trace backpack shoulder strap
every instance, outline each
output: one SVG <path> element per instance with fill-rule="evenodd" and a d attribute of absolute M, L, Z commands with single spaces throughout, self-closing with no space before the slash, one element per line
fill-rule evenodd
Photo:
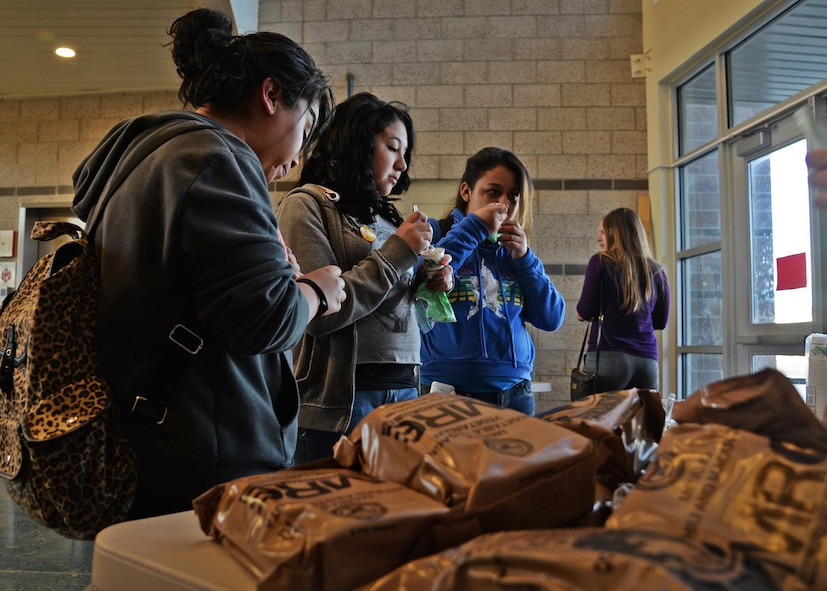
<path fill-rule="evenodd" d="M 344 240 L 340 228 L 341 222 L 332 229 L 329 220 L 330 215 L 326 210 L 332 209 L 336 211 L 336 217 L 345 216 L 336 208 L 335 203 L 339 201 L 340 196 L 337 192 L 318 184 L 309 183 L 297 186 L 288 193 L 285 198 L 302 193 L 312 198 L 318 207 L 320 217 L 327 235 L 331 243 L 333 252 L 338 266 L 345 271 L 353 266 L 347 260 L 347 251 L 344 245 Z M 335 230 L 338 226 L 339 230 Z"/>
<path fill-rule="evenodd" d="M 321 185 L 309 183 L 308 184 L 300 185 L 292 189 L 288 194 L 303 193 L 311 196 L 319 202 L 323 202 L 328 201 L 332 203 L 339 201 L 340 197 L 338 193 Z"/>
<path fill-rule="evenodd" d="M 150 418 L 158 424 L 163 424 L 167 415 L 168 393 L 159 385 L 169 378 L 182 360 L 190 359 L 201 351 L 205 340 L 190 328 L 198 323 L 188 317 L 188 326 L 183 324 L 175 317 L 168 326 L 165 319 L 160 320 L 156 329 L 165 336 L 164 345 L 149 354 L 150 361 L 143 363 L 137 359 L 122 385 L 131 398 L 125 410 L 133 414 Z M 175 137 L 192 131 L 208 129 L 205 124 L 174 124 L 145 130 L 132 140 L 134 146 L 118 165 L 110 180 L 105 185 L 98 202 L 88 217 L 85 232 L 87 236 L 91 236 L 94 226 L 101 218 L 103 210 L 112 195 L 138 165 L 148 156 L 163 144 Z"/>

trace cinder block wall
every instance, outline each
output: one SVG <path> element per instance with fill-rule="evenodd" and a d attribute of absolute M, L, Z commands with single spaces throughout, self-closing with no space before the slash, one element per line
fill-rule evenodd
<path fill-rule="evenodd" d="M 629 56 L 642 49 L 641 6 L 637 0 L 306 0 L 261 0 L 259 29 L 281 32 L 302 43 L 332 80 L 339 101 L 347 96 L 350 77 L 353 92 L 365 91 L 409 104 L 418 137 L 411 173 L 415 180 L 457 182 L 466 157 L 487 144 L 510 148 L 524 160 L 539 189 L 531 244 L 545 263 L 548 273 L 570 303 L 565 325 L 555 333 L 533 331 L 538 349 L 534 381 L 551 383 L 551 390 L 538 392 L 538 411 L 568 400 L 568 371 L 575 362 L 584 327 L 576 321 L 574 306 L 579 296 L 585 264 L 594 251 L 598 219 L 616 206 L 636 207 L 637 196 L 647 194 L 644 80 L 632 79 Z M 109 127 L 123 117 L 178 105 L 175 89 L 165 92 L 0 100 L 0 230 L 17 229 L 19 207 L 28 203 L 70 203 L 72 171 Z M 274 188 L 274 198 L 291 185 L 289 177 Z"/>

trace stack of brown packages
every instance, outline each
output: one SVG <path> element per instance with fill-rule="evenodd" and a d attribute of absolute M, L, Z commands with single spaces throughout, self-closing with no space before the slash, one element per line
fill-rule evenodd
<path fill-rule="evenodd" d="M 659 393 L 653 390 L 633 388 L 629 390 L 607 392 L 593 395 L 540 415 L 541 419 L 572 430 L 593 441 L 597 453 L 596 494 L 598 503 L 607 501 L 620 484 L 636 482 L 657 448 L 663 432 L 665 416 Z"/>
<path fill-rule="evenodd" d="M 605 524 L 610 528 L 642 528 L 721 548 L 737 548 L 774 571 L 779 588 L 827 589 L 827 431 L 812 414 L 788 379 L 772 369 L 754 375 L 733 378 L 706 386 L 675 407 L 673 417 L 680 424 L 667 430 L 652 464 Z"/>
<path fill-rule="evenodd" d="M 340 439 L 334 450 L 334 457 L 342 466 L 361 471 L 383 481 L 396 482 L 435 499 L 478 524 L 480 532 L 560 526 L 588 513 L 592 508 L 594 493 L 595 456 L 592 441 L 569 430 L 516 411 L 491 405 L 466 397 L 449 394 L 431 393 L 416 399 L 383 406 L 370 413 L 347 438 Z"/>
<path fill-rule="evenodd" d="M 612 440 L 613 436 L 628 444 L 644 431 L 619 418 L 629 414 L 633 392 L 598 394 L 578 406 L 557 410 L 542 418 L 569 424 L 604 448 L 598 478 L 609 486 L 630 476 L 637 481 L 603 528 L 590 527 L 493 533 L 480 536 L 462 545 L 413 562 L 364 587 L 359 591 L 453 591 L 462 589 L 611 590 L 629 589 L 802 591 L 827 590 L 827 432 L 806 407 L 791 383 L 778 372 L 767 371 L 751 376 L 734 378 L 705 387 L 677 406 L 672 417 L 681 424 L 670 428 L 656 447 L 650 445 L 655 433 L 644 436 L 639 459 L 653 458 L 638 479 L 635 445 L 625 445 L 627 464 Z"/>
<path fill-rule="evenodd" d="M 612 590 L 628 589 L 801 591 L 827 588 L 827 431 L 813 416 L 789 381 L 777 372 L 767 371 L 711 384 L 676 405 L 672 416 L 679 424 L 663 434 L 664 414 L 654 391 L 634 390 L 598 394 L 536 418 L 453 395 L 434 394 L 377 409 L 335 447 L 334 468 L 375 483 L 399 487 L 387 495 L 415 494 L 416 514 L 394 541 L 423 539 L 406 553 L 392 550 L 393 558 L 371 568 L 388 543 L 377 520 L 366 538 L 352 537 L 349 548 L 327 544 L 331 551 L 307 552 L 276 581 L 285 589 L 346 589 L 358 579 L 361 591 L 452 591 L 461 589 Z M 605 527 L 571 527 L 585 522 L 595 498 L 595 482 L 607 492 L 622 483 L 630 492 L 616 503 Z M 298 503 L 289 510 L 273 510 L 285 533 L 319 524 L 330 517 L 301 521 L 297 515 L 322 515 L 297 493 Z M 342 563 L 363 571 L 364 576 L 336 580 L 328 565 Z M 215 534 L 228 522 L 216 511 L 200 514 L 205 528 Z M 277 475 L 312 473 L 313 464 Z M 339 563 L 328 557 L 340 551 L 345 558 Z M 284 562 L 289 552 L 267 559 Z M 314 568 L 324 580 L 310 576 Z"/>
<path fill-rule="evenodd" d="M 417 399 L 380 407 L 364 419 L 349 438 L 342 438 L 335 449 L 335 458 L 271 474 L 238 479 L 212 489 L 194 501 L 203 531 L 218 540 L 259 579 L 258 589 L 345 590 L 367 583 L 420 556 L 458 545 L 488 531 L 559 526 L 582 517 L 591 510 L 594 493 L 595 460 L 592 441 L 578 434 L 527 415 L 455 395 L 429 394 Z"/>

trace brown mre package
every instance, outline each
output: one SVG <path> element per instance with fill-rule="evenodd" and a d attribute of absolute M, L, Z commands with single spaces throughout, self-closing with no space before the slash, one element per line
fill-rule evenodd
<path fill-rule="evenodd" d="M 654 460 L 606 523 L 609 528 L 640 528 L 678 535 L 684 538 L 723 547 L 728 544 L 756 558 L 783 568 L 814 588 L 827 590 L 827 458 L 822 454 L 748 432 L 713 424 L 708 425 L 686 424 L 670 428 L 664 435 Z"/>
<path fill-rule="evenodd" d="M 776 370 L 766 369 L 758 373 L 730 378 L 702 387 L 685 400 L 676 403 L 671 417 L 679 423 L 716 423 L 761 434 L 770 438 L 789 442 L 799 446 L 814 449 L 827 455 L 827 430 L 813 414 L 788 378 Z"/>
<path fill-rule="evenodd" d="M 219 541 L 259 579 L 259 591 L 338 591 L 352 588 L 370 581 L 411 560 L 436 550 L 430 528 L 434 520 L 448 511 L 443 505 L 421 494 L 394 483 L 382 483 L 362 474 L 340 468 L 323 470 L 292 470 L 242 478 L 214 487 L 196 499 L 194 505 L 202 530 Z"/>
<path fill-rule="evenodd" d="M 655 451 L 662 435 L 665 419 L 665 415 L 658 391 L 633 388 L 629 390 L 607 392 L 592 395 L 539 416 L 543 420 L 568 428 L 592 440 L 597 449 L 597 482 L 612 491 L 621 483 L 635 482 Z"/>
<path fill-rule="evenodd" d="M 726 548 L 714 552 L 697 543 L 666 534 L 642 530 L 608 530 L 601 528 L 557 529 L 502 532 L 483 535 L 455 548 L 408 563 L 357 591 L 461 591 L 477 589 L 509 591 L 528 588 L 534 591 L 651 591 L 667 589 L 671 591 L 776 591 L 777 587 L 761 566 Z"/>
<path fill-rule="evenodd" d="M 431 393 L 416 399 L 382 406 L 369 414 L 347 438 L 341 438 L 334 449 L 334 456 L 343 466 L 361 470 L 381 480 L 396 482 L 423 493 L 460 512 L 479 511 L 485 515 L 483 531 L 506 526 L 512 529 L 561 525 L 586 513 L 591 509 L 594 492 L 594 455 L 592 441 L 569 430 L 516 411 L 491 405 L 466 397 L 450 394 Z"/>

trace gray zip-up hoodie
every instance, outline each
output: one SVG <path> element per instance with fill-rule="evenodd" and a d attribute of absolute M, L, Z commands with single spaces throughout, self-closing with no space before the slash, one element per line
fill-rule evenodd
<path fill-rule="evenodd" d="M 317 185 L 306 185 L 293 189 L 280 203 L 277 210 L 285 239 L 294 251 L 303 272 L 333 264 L 342 267 L 347 297 L 339 313 L 312 320 L 301 342 L 294 352 L 296 357 L 295 370 L 301 392 L 300 427 L 335 432 L 344 432 L 349 425 L 354 403 L 358 336 L 355 323 L 376 310 L 402 281 L 403 277 L 418 261 L 418 255 L 397 235 L 391 235 L 380 248 L 376 249 L 361 235 L 360 225 L 341 213 L 334 204 L 337 194 Z M 418 366 L 419 361 L 418 346 L 407 355 L 413 355 Z"/>
<path fill-rule="evenodd" d="M 277 222 L 260 162 L 249 146 L 212 119 L 184 111 L 167 111 L 124 121 L 115 126 L 76 170 L 74 211 L 84 221 L 93 213 L 108 181 L 122 166 L 135 167 L 114 191 L 90 234 L 102 265 L 99 328 L 103 368 L 126 419 L 131 439 L 141 460 L 135 516 L 189 509 L 193 498 L 211 486 L 242 475 L 276 470 L 291 464 L 295 447 L 298 392 L 291 370 L 290 348 L 298 342 L 308 321 L 308 307 L 292 277 L 293 271 L 278 233 Z M 171 344 L 166 335 L 177 322 L 185 325 L 205 340 L 203 350 L 194 356 Z M 140 394 L 157 405 L 153 418 L 166 407 L 166 419 L 160 424 L 142 415 L 151 406 L 142 404 L 132 413 L 134 401 Z M 182 131 L 139 160 L 142 148 L 175 127 Z"/>

